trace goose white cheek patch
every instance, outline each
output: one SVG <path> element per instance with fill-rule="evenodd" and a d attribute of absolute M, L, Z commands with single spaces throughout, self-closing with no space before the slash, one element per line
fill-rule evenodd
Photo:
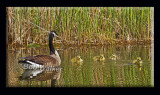
<path fill-rule="evenodd" d="M 55 36 L 58 36 L 53 32 L 51 33 Z"/>

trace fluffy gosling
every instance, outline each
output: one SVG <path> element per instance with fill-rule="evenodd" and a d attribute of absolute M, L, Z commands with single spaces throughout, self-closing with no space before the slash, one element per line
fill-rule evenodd
<path fill-rule="evenodd" d="M 111 55 L 113 56 L 110 56 L 111 61 L 112 60 L 116 60 L 121 58 L 117 55 L 113 54 Z"/>
<path fill-rule="evenodd" d="M 71 59 L 71 62 L 74 63 L 79 63 L 83 62 L 83 61 L 80 56 L 76 56 L 76 57 Z"/>
<path fill-rule="evenodd" d="M 142 61 L 140 57 L 137 57 L 137 59 L 133 60 L 132 64 L 133 62 L 133 64 L 137 64 L 141 66 L 142 66 Z"/>
<path fill-rule="evenodd" d="M 104 61 L 105 59 L 104 55 L 102 54 L 99 56 L 94 56 L 93 59 L 95 61 Z"/>

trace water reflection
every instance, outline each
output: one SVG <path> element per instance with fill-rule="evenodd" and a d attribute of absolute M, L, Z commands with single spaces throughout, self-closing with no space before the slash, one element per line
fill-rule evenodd
<path fill-rule="evenodd" d="M 145 46 L 143 45 L 135 46 L 129 45 L 131 46 L 119 46 L 87 47 L 64 47 L 58 48 L 56 47 L 59 54 L 61 58 L 61 66 L 63 69 L 59 76 L 61 76 L 56 82 L 50 80 L 54 80 L 54 76 L 56 76 L 56 74 L 45 74 L 45 72 L 37 71 L 26 71 L 31 73 L 26 73 L 25 73 L 24 69 L 23 69 L 18 66 L 18 62 L 17 58 L 27 56 L 38 55 L 40 54 L 45 55 L 49 54 L 48 48 L 27 48 L 23 49 L 9 50 L 8 54 L 7 73 L 7 82 L 9 87 L 50 87 L 52 83 L 56 87 L 147 87 L 151 86 L 151 63 L 151 50 L 151 46 L 149 45 Z M 83 59 L 83 63 L 80 64 L 71 62 L 71 59 L 75 57 L 76 56 L 81 56 L 81 59 Z M 92 60 L 94 56 L 96 56 L 101 55 L 99 54 L 103 54 L 105 58 L 105 60 L 101 62 Z M 136 64 L 132 64 L 133 60 L 137 58 L 137 57 L 141 57 L 143 63 L 140 67 Z M 25 80 L 28 78 L 30 79 L 27 81 L 23 81 L 19 79 L 20 76 L 24 78 Z M 116 57 L 112 55 L 117 55 L 116 60 L 114 60 L 110 59 L 111 56 Z M 45 77 L 40 79 L 39 75 L 42 76 L 42 75 L 49 79 L 44 81 Z M 38 80 L 33 82 L 32 80 Z M 29 77 L 24 77 L 24 76 L 28 76 Z M 29 76 L 32 75 L 31 77 Z"/>
<path fill-rule="evenodd" d="M 38 80 L 39 81 L 44 81 L 51 80 L 51 87 L 54 87 L 56 82 L 56 79 L 57 81 L 60 77 L 61 73 L 61 69 L 59 66 L 59 69 L 58 67 L 56 71 L 51 71 L 43 69 L 26 69 L 22 75 L 22 76 L 19 77 L 19 80 L 36 81 Z"/>

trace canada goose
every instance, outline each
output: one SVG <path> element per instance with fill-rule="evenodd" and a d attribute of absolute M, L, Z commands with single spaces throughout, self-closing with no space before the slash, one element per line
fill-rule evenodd
<path fill-rule="evenodd" d="M 83 62 L 83 61 L 80 56 L 76 56 L 76 57 L 71 59 L 71 62 L 74 63 L 79 63 Z"/>
<path fill-rule="evenodd" d="M 137 57 L 137 59 L 133 60 L 134 61 L 131 63 L 135 64 L 139 64 L 137 65 L 142 66 L 142 61 L 140 57 Z"/>
<path fill-rule="evenodd" d="M 104 55 L 102 54 L 99 55 L 101 56 L 94 56 L 93 59 L 95 61 L 104 61 L 105 59 Z"/>
<path fill-rule="evenodd" d="M 54 48 L 52 43 L 53 39 L 53 37 L 56 37 L 57 35 L 58 34 L 54 31 L 51 31 L 49 34 L 49 41 L 50 55 L 38 55 L 34 56 L 22 57 L 18 59 L 22 59 L 24 60 L 20 60 L 18 63 L 22 64 L 23 67 L 27 69 L 39 68 L 43 68 L 45 66 L 59 66 L 61 64 L 61 60 L 59 55 L 58 53 Z"/>
<path fill-rule="evenodd" d="M 113 53 L 111 57 L 110 55 L 110 59 L 113 60 L 121 59 L 120 58 L 118 55 L 114 54 Z"/>

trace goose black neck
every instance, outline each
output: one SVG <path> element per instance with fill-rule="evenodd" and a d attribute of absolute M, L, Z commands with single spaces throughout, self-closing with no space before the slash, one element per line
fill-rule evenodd
<path fill-rule="evenodd" d="M 50 55 L 55 54 L 55 50 L 52 43 L 53 39 L 53 37 L 50 33 L 49 38 L 49 45 L 50 51 Z"/>

